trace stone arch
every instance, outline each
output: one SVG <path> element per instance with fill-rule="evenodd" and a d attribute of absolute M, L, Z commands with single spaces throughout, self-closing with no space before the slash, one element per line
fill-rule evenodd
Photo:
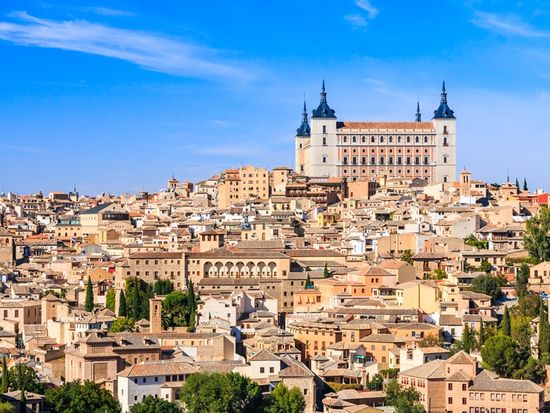
<path fill-rule="evenodd" d="M 276 263 L 271 261 L 271 262 L 268 263 L 269 273 L 270 277 L 277 276 L 277 269 L 276 271 L 277 266 Z"/>

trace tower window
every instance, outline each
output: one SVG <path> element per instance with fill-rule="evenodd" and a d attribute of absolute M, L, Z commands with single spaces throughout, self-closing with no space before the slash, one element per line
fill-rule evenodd
<path fill-rule="evenodd" d="M 398 136 L 397 138 L 397 142 L 400 143 L 401 143 L 401 136 Z"/>
<path fill-rule="evenodd" d="M 410 137 L 407 137 L 406 142 L 409 143 L 410 143 Z"/>
<path fill-rule="evenodd" d="M 417 135 L 415 138 L 415 143 L 419 143 L 419 138 Z"/>
<path fill-rule="evenodd" d="M 354 135 L 352 138 L 352 142 L 355 143 L 356 143 L 356 138 Z"/>
<path fill-rule="evenodd" d="M 448 146 L 448 141 L 447 137 L 444 137 L 443 142 L 443 146 Z"/>
<path fill-rule="evenodd" d="M 373 135 L 371 138 L 371 143 L 375 143 L 375 139 Z"/>
<path fill-rule="evenodd" d="M 327 133 L 326 125 L 323 125 L 322 129 L 323 131 L 323 133 Z"/>
<path fill-rule="evenodd" d="M 443 128 L 443 132 L 444 134 L 448 134 L 448 132 L 447 125 L 444 125 Z"/>
<path fill-rule="evenodd" d="M 428 143 L 428 137 L 426 136 L 424 136 L 424 143 Z"/>
<path fill-rule="evenodd" d="M 447 163 L 448 159 L 446 155 L 444 156 L 443 157 L 443 163 Z"/>
<path fill-rule="evenodd" d="M 343 142 L 346 143 L 347 143 L 347 136 L 344 136 L 343 138 Z"/>
<path fill-rule="evenodd" d="M 389 143 L 392 143 L 393 141 L 392 135 L 391 137 L 390 135 L 388 139 Z"/>
<path fill-rule="evenodd" d="M 322 163 L 327 163 L 327 156 L 323 156 L 322 159 Z"/>
<path fill-rule="evenodd" d="M 326 137 L 323 137 L 322 143 L 323 142 L 322 144 L 325 146 L 327 145 Z"/>
<path fill-rule="evenodd" d="M 384 138 L 382 135 L 380 138 L 380 143 L 384 143 Z"/>
<path fill-rule="evenodd" d="M 361 141 L 362 139 L 362 143 L 365 143 L 365 136 L 362 136 Z"/>

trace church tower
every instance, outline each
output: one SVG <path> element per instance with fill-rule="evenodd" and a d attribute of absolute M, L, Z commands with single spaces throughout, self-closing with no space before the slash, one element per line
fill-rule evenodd
<path fill-rule="evenodd" d="M 300 126 L 297 130 L 295 141 L 295 171 L 300 174 L 304 174 L 305 172 L 306 159 L 305 158 L 307 153 L 306 148 L 310 142 L 311 129 L 308 121 L 308 117 L 305 98 L 304 99 L 302 118 L 302 122 Z"/>
<path fill-rule="evenodd" d="M 317 109 L 313 110 L 313 114 L 311 120 L 311 127 L 310 146 L 311 146 L 309 163 L 310 169 L 306 174 L 312 177 L 338 177 L 338 159 L 337 136 L 337 119 L 335 115 L 335 111 L 328 105 L 324 79 L 320 95 L 320 102 Z"/>
<path fill-rule="evenodd" d="M 437 165 L 436 171 L 435 182 L 441 182 L 445 183 L 455 181 L 456 177 L 456 118 L 453 111 L 448 105 L 445 81 L 443 81 L 441 94 L 440 105 L 434 112 L 432 120 L 435 130 L 435 161 Z"/>

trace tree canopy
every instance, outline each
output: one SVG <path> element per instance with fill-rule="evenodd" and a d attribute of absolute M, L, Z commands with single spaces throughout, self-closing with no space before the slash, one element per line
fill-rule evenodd
<path fill-rule="evenodd" d="M 489 338 L 481 349 L 481 353 L 484 367 L 504 377 L 512 377 L 513 373 L 520 367 L 521 360 L 517 357 L 518 347 L 516 343 L 511 337 L 503 335 L 496 335 Z"/>
<path fill-rule="evenodd" d="M 144 398 L 142 402 L 133 405 L 130 409 L 130 413 L 182 413 L 182 411 L 177 404 L 168 401 L 161 398 L 155 397 L 149 395 Z"/>
<path fill-rule="evenodd" d="M 212 412 L 223 413 L 258 413 L 261 409 L 263 404 L 262 395 L 259 387 L 249 379 L 236 373 L 231 372 L 226 374 L 218 373 L 196 373 L 189 376 L 182 387 L 180 394 L 180 398 L 184 405 L 188 413 L 208 413 Z"/>
<path fill-rule="evenodd" d="M 44 394 L 44 385 L 39 380 L 35 370 L 31 367 L 24 364 L 17 364 L 8 370 L 8 387 L 10 391 L 16 391 L 16 390 L 36 393 L 40 394 Z"/>
<path fill-rule="evenodd" d="M 110 310 L 114 312 L 115 312 L 116 300 L 116 291 L 114 288 L 110 288 L 107 293 L 106 296 L 106 302 L 105 307 Z"/>
<path fill-rule="evenodd" d="M 386 402 L 389 406 L 393 406 L 396 410 L 396 413 L 425 413 L 425 409 L 419 402 L 419 394 L 413 387 L 406 388 L 402 387 L 396 380 L 390 380 L 386 389 Z"/>
<path fill-rule="evenodd" d="M 495 277 L 490 275 L 481 275 L 474 278 L 472 284 L 472 288 L 474 292 L 482 293 L 491 296 L 492 300 L 498 299 L 502 294 L 501 288 L 499 280 Z"/>
<path fill-rule="evenodd" d="M 113 333 L 126 332 L 133 332 L 135 329 L 135 324 L 134 320 L 126 317 L 118 317 L 113 323 L 109 331 Z"/>
<path fill-rule="evenodd" d="M 550 227 L 550 209 L 544 205 L 540 210 L 539 214 L 529 219 L 526 224 L 526 229 L 524 237 L 524 245 L 530 255 L 540 262 L 550 260 L 550 239 L 549 235 Z"/>
<path fill-rule="evenodd" d="M 52 413 L 120 413 L 121 409 L 119 404 L 107 390 L 102 388 L 96 383 L 89 381 L 82 382 L 78 381 L 73 381 L 55 389 L 51 389 L 46 392 L 46 403 L 52 409 Z"/>
<path fill-rule="evenodd" d="M 306 403 L 301 391 L 296 386 L 290 389 L 280 382 L 267 398 L 266 403 L 265 413 L 302 413 L 306 407 Z"/>

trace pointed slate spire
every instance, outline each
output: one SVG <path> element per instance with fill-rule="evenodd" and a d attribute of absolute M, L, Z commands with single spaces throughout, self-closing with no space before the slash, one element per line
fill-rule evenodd
<path fill-rule="evenodd" d="M 312 118 L 336 118 L 334 110 L 330 108 L 327 102 L 327 96 L 324 79 L 323 79 L 321 92 L 320 95 L 321 96 L 320 103 L 316 110 L 314 110 Z"/>
<path fill-rule="evenodd" d="M 304 100 L 302 118 L 302 122 L 300 126 L 297 130 L 297 135 L 295 136 L 310 136 L 311 131 L 309 126 L 307 110 L 306 105 L 305 94 L 304 96 Z"/>
<path fill-rule="evenodd" d="M 417 122 L 421 122 L 421 115 L 419 103 L 417 100 L 417 109 L 415 117 L 415 121 Z"/>
<path fill-rule="evenodd" d="M 443 81 L 442 85 L 441 98 L 439 107 L 434 112 L 433 119 L 441 119 L 445 118 L 454 119 L 455 117 L 453 112 L 448 105 L 447 98 L 447 94 L 446 90 L 445 81 Z"/>

